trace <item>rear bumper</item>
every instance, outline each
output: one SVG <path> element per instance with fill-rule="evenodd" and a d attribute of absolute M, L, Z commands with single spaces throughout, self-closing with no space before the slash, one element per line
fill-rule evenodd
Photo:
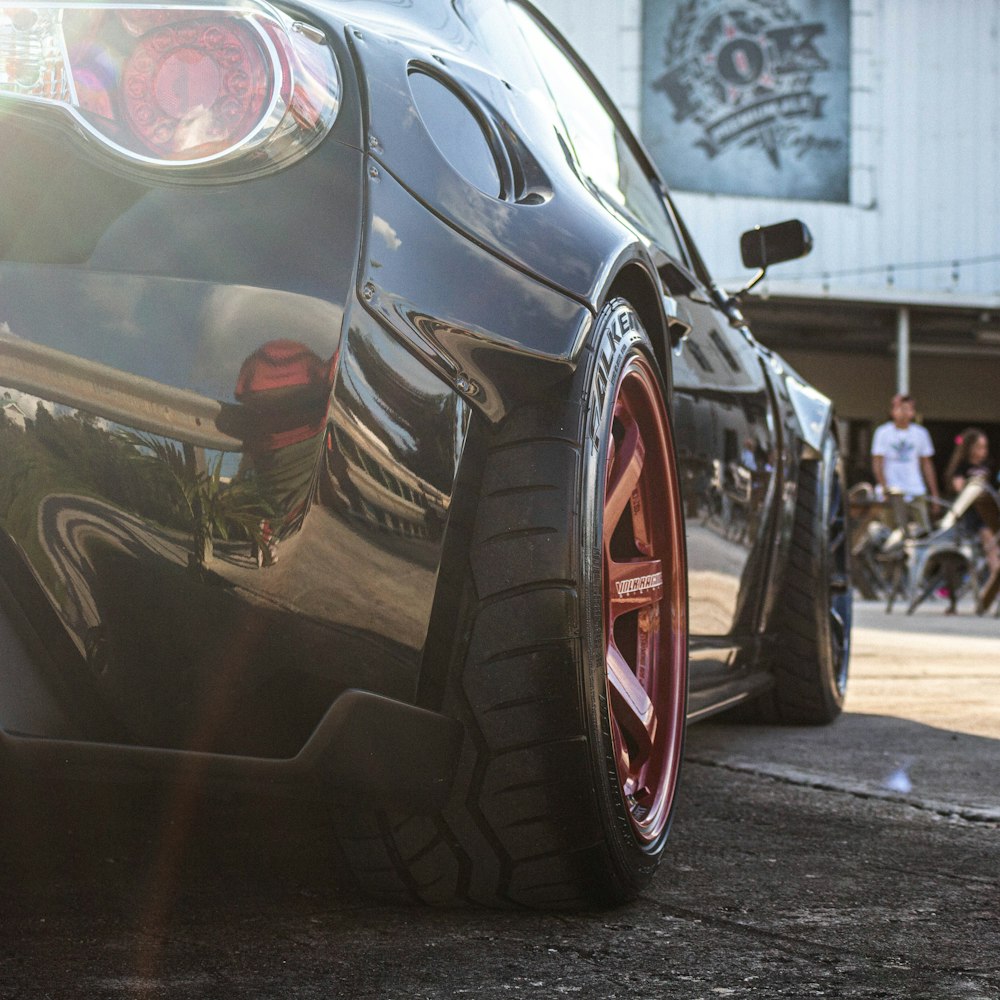
<path fill-rule="evenodd" d="M 229 755 L 22 736 L 0 731 L 0 754 L 10 766 L 21 772 L 41 771 L 48 777 L 125 782 L 162 781 L 195 785 L 208 790 L 262 791 L 314 797 L 342 798 L 371 807 L 401 808 L 421 814 L 439 811 L 449 796 L 462 738 L 461 723 L 432 712 L 364 691 L 348 689 L 335 700 L 299 754 L 283 759 Z"/>

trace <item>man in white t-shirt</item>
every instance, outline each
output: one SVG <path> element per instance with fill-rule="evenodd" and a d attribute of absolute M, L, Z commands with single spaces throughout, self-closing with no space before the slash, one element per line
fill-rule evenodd
<path fill-rule="evenodd" d="M 887 495 L 900 497 L 907 506 L 906 514 L 916 520 L 927 531 L 930 527 L 927 505 L 928 492 L 933 499 L 938 494 L 936 473 L 932 460 L 934 450 L 930 435 L 924 427 L 915 423 L 915 405 L 911 396 L 898 394 L 892 399 L 891 420 L 876 428 L 872 444 L 872 466 L 877 485 L 875 494 L 880 500 Z"/>

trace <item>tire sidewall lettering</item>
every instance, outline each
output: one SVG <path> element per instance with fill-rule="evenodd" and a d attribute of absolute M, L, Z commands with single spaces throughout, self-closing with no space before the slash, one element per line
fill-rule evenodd
<path fill-rule="evenodd" d="M 606 412 L 612 403 L 611 396 L 629 356 L 629 348 L 632 344 L 644 342 L 645 338 L 634 312 L 627 306 L 619 304 L 603 326 L 605 331 L 599 334 L 598 352 L 590 388 L 590 401 L 588 421 L 588 437 L 592 453 L 600 453 L 602 442 L 602 433 L 605 421 L 611 419 L 611 414 Z"/>
<path fill-rule="evenodd" d="M 628 865 L 636 872 L 654 870 L 658 857 L 649 855 L 636 841 L 620 790 L 617 766 L 611 735 L 610 709 L 603 660 L 603 634 L 602 559 L 603 531 L 600 525 L 604 499 L 608 430 L 614 418 L 614 395 L 624 370 L 634 356 L 636 346 L 655 365 L 648 338 L 632 307 L 618 299 L 606 306 L 607 315 L 597 328 L 596 355 L 588 381 L 587 428 L 587 453 L 585 457 L 584 494 L 593 507 L 585 511 L 583 536 L 586 561 L 593 563 L 596 580 L 583 600 L 585 630 L 591 646 L 586 655 L 595 664 L 588 682 L 593 686 L 588 696 L 600 721 L 600 731 L 592 733 L 601 794 L 608 801 L 611 821 L 617 830 L 614 841 L 629 854 Z"/>

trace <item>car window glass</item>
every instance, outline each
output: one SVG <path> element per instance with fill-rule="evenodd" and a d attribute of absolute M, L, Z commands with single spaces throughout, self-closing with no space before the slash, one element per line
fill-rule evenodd
<path fill-rule="evenodd" d="M 537 61 L 553 96 L 583 170 L 599 191 L 621 209 L 666 251 L 685 261 L 684 255 L 659 193 L 601 99 L 566 54 L 524 8 L 514 2 L 510 7 Z"/>
<path fill-rule="evenodd" d="M 466 0 L 455 8 L 484 49 L 493 59 L 497 74 L 515 88 L 525 94 L 543 92 L 548 100 L 545 83 L 532 56 L 525 46 L 522 34 L 512 19 L 506 6 L 480 0 Z"/>

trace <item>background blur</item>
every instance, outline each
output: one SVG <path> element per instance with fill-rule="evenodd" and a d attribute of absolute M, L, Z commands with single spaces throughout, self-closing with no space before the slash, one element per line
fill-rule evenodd
<path fill-rule="evenodd" d="M 958 431 L 970 424 L 987 430 L 995 457 L 1000 451 L 1000 102 L 1000 0 L 615 0 L 537 0 L 538 4 L 581 53 L 652 152 L 709 267 L 723 286 L 734 290 L 750 277 L 739 260 L 738 234 L 754 226 L 800 216 L 812 229 L 816 246 L 809 258 L 776 267 L 747 300 L 746 312 L 760 341 L 781 351 L 796 369 L 834 399 L 846 433 L 851 482 L 869 477 L 870 431 L 887 417 L 889 397 L 897 390 L 910 391 L 934 440 L 940 474 Z"/>

